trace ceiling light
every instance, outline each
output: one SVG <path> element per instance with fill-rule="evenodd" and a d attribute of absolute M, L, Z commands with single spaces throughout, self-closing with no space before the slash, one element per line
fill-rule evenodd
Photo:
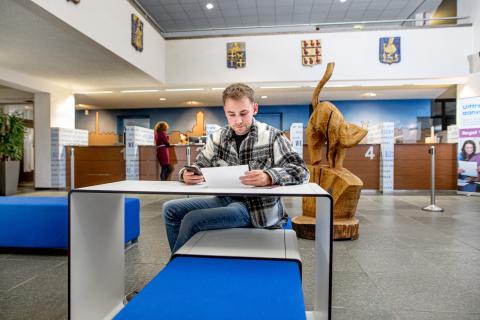
<path fill-rule="evenodd" d="M 80 92 L 77 94 L 106 94 L 113 93 L 113 91 L 90 91 L 86 92 Z"/>
<path fill-rule="evenodd" d="M 124 90 L 119 92 L 124 93 L 144 93 L 153 92 L 157 92 L 160 90 L 154 89 L 139 89 L 137 90 Z"/>
<path fill-rule="evenodd" d="M 199 105 L 200 103 L 199 101 L 195 101 L 191 100 L 192 101 L 186 101 L 185 103 L 188 105 Z"/>
<path fill-rule="evenodd" d="M 202 91 L 205 89 L 201 88 L 182 88 L 178 89 L 166 89 L 164 90 L 168 92 L 183 91 Z"/>
<path fill-rule="evenodd" d="M 214 8 L 214 5 L 211 3 L 207 3 L 206 6 L 207 9 L 210 10 Z"/>
<path fill-rule="evenodd" d="M 374 97 L 378 94 L 371 92 L 366 93 L 362 94 L 362 96 L 367 97 Z"/>
<path fill-rule="evenodd" d="M 262 98 L 260 99 L 266 99 L 269 97 L 265 95 L 264 95 L 260 97 Z"/>
<path fill-rule="evenodd" d="M 353 28 L 356 29 L 363 29 L 364 26 L 360 24 L 356 24 L 358 25 L 353 25 Z"/>
<path fill-rule="evenodd" d="M 340 0 L 341 3 L 345 3 L 347 1 L 345 0 Z"/>
<path fill-rule="evenodd" d="M 219 88 L 213 88 L 210 90 L 223 90 L 226 88 L 222 88 L 218 87 Z"/>
<path fill-rule="evenodd" d="M 258 88 L 263 89 L 281 89 L 296 88 L 300 88 L 300 86 L 262 86 Z"/>
<path fill-rule="evenodd" d="M 161 101 L 166 101 L 167 99 L 162 97 L 158 99 Z"/>
<path fill-rule="evenodd" d="M 84 112 L 85 116 L 88 116 L 89 115 L 89 111 L 87 108 Z"/>

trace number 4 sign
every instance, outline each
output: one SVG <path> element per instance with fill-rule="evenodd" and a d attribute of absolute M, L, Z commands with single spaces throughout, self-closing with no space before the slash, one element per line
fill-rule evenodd
<path fill-rule="evenodd" d="M 367 158 L 371 158 L 369 159 L 372 160 L 375 158 L 374 149 L 373 151 L 373 146 L 370 146 L 367 150 L 364 156 Z"/>

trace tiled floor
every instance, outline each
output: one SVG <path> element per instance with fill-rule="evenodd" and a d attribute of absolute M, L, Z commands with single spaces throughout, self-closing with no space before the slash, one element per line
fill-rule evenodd
<path fill-rule="evenodd" d="M 401 193 L 393 195 L 362 194 L 357 215 L 360 220 L 360 238 L 355 241 L 334 241 L 333 280 L 333 319 L 480 319 L 480 198 L 443 194 L 437 197 L 437 204 L 445 209 L 445 213 L 430 213 L 419 210 L 430 202 L 428 194 L 414 195 Z M 0 255 L 0 319 L 65 319 L 67 310 L 67 257 L 60 255 L 32 255 L 4 253 Z M 126 254 L 126 291 L 141 288 L 164 267 L 168 260 L 169 254 L 161 213 L 161 205 L 168 197 L 148 196 L 142 195 L 141 224 L 141 236 L 137 245 L 130 248 Z M 314 242 L 300 239 L 299 245 L 304 262 L 303 284 L 307 309 L 313 309 L 313 254 Z M 301 203 L 297 200 L 286 199 L 288 211 L 298 214 Z M 37 192 L 32 195 L 59 195 L 51 192 Z"/>

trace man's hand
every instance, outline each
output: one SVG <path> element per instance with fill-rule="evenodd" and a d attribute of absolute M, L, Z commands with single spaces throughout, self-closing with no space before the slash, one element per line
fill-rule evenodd
<path fill-rule="evenodd" d="M 245 172 L 245 175 L 240 177 L 240 181 L 244 184 L 246 185 L 259 186 L 268 186 L 272 185 L 272 180 L 271 178 L 268 174 L 261 170 L 253 170 Z"/>
<path fill-rule="evenodd" d="M 204 179 L 203 175 L 197 175 L 190 171 L 186 170 L 183 173 L 183 179 L 186 184 L 196 184 L 200 183 L 204 181 Z"/>

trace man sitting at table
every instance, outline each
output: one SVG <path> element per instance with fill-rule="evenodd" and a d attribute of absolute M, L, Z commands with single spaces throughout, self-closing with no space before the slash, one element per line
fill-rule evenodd
<path fill-rule="evenodd" d="M 254 90 L 244 84 L 239 83 L 228 86 L 223 93 L 224 111 L 229 124 L 215 132 L 208 139 L 206 144 L 197 157 L 194 165 L 200 168 L 205 167 L 213 167 L 243 165 L 248 165 L 250 169 L 240 179 L 243 184 L 253 186 L 288 185 L 301 184 L 309 181 L 309 173 L 305 163 L 298 153 L 294 151 L 289 141 L 280 130 L 255 120 L 254 116 L 258 111 L 258 105 L 254 99 Z M 163 209 L 169 246 L 173 253 L 186 243 L 196 232 L 207 230 L 233 228 L 280 228 L 286 222 L 287 217 L 279 197 L 241 197 L 217 196 L 172 200 L 165 203 Z M 204 181 L 203 176 L 187 170 L 183 168 L 179 174 L 180 180 L 188 184 L 197 184 Z"/>

